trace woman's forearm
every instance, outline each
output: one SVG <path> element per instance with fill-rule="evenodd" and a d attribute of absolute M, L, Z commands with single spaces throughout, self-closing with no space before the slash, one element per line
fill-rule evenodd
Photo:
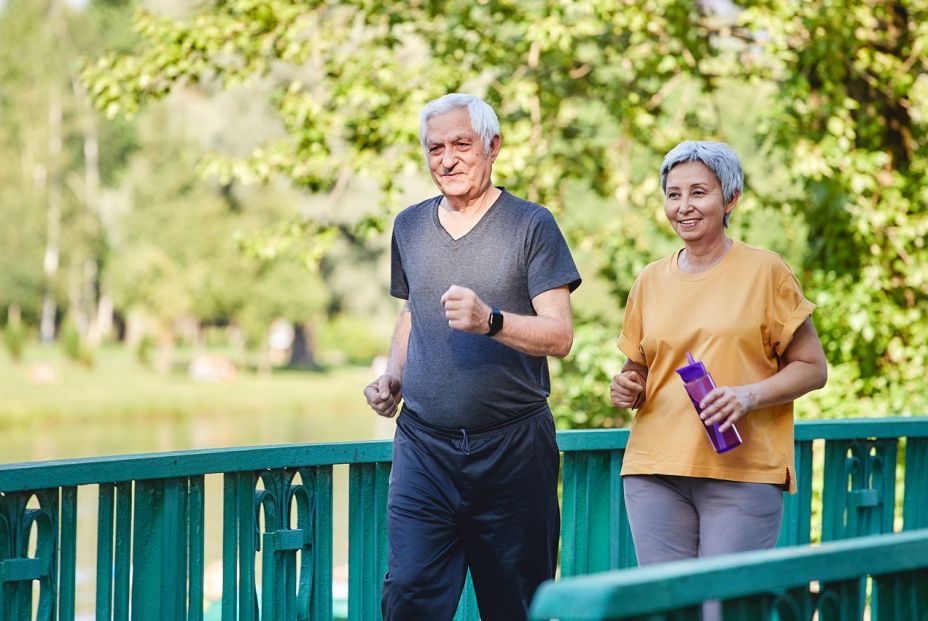
<path fill-rule="evenodd" d="M 751 384 L 740 386 L 746 393 L 748 402 L 745 407 L 748 411 L 761 409 L 790 402 L 812 391 L 824 387 L 827 377 L 827 366 L 800 360 L 793 360 L 771 377 Z"/>

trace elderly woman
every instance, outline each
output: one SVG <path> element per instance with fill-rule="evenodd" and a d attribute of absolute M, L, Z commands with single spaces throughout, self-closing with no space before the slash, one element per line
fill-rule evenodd
<path fill-rule="evenodd" d="M 777 540 L 783 512 L 782 491 L 796 492 L 793 449 L 793 400 L 826 384 L 827 367 L 823 351 L 810 317 L 816 306 L 806 299 L 789 266 L 775 253 L 749 246 L 726 236 L 728 222 L 742 192 L 743 176 L 739 158 L 723 143 L 685 141 L 667 153 L 660 170 L 666 219 L 683 242 L 683 248 L 641 270 L 629 294 L 619 348 L 629 359 L 611 382 L 611 398 L 617 408 L 637 408 L 622 468 L 626 504 L 636 552 L 641 565 L 673 560 L 773 547 Z M 687 351 L 703 362 L 718 386 L 702 399 L 698 416 L 675 370 L 687 364 Z M 744 443 L 721 455 L 714 450 L 703 427 L 715 424 L 723 431 L 735 424 Z"/>

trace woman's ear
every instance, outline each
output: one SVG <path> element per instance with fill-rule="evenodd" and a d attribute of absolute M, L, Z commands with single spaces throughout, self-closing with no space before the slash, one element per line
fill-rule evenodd
<path fill-rule="evenodd" d="M 725 206 L 725 214 L 729 214 L 732 212 L 741 196 L 741 192 L 737 190 L 729 201 Z"/>

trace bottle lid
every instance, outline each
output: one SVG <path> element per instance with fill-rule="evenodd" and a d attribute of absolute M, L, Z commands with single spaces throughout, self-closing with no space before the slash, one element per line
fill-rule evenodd
<path fill-rule="evenodd" d="M 686 355 L 688 364 L 676 370 L 684 382 L 689 382 L 699 378 L 707 373 L 706 369 L 703 363 L 695 360 L 691 353 L 687 351 Z"/>

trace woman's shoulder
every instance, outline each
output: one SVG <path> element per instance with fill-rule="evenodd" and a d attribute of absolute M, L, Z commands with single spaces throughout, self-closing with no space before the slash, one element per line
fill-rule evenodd
<path fill-rule="evenodd" d="M 739 266 L 747 268 L 754 274 L 768 273 L 777 283 L 787 276 L 793 276 L 793 271 L 781 255 L 774 251 L 749 245 L 739 241 L 734 241 L 739 253 L 737 262 Z"/>
<path fill-rule="evenodd" d="M 649 263 L 639 271 L 639 279 L 644 278 L 652 278 L 661 276 L 670 273 L 670 269 L 679 252 L 679 250 L 668 255 L 655 260 Z"/>
<path fill-rule="evenodd" d="M 781 255 L 774 251 L 749 245 L 743 242 L 735 240 L 734 243 L 738 249 L 740 255 L 739 262 L 750 262 L 758 266 L 769 266 L 774 269 L 784 267 L 789 269 L 788 265 Z"/>

